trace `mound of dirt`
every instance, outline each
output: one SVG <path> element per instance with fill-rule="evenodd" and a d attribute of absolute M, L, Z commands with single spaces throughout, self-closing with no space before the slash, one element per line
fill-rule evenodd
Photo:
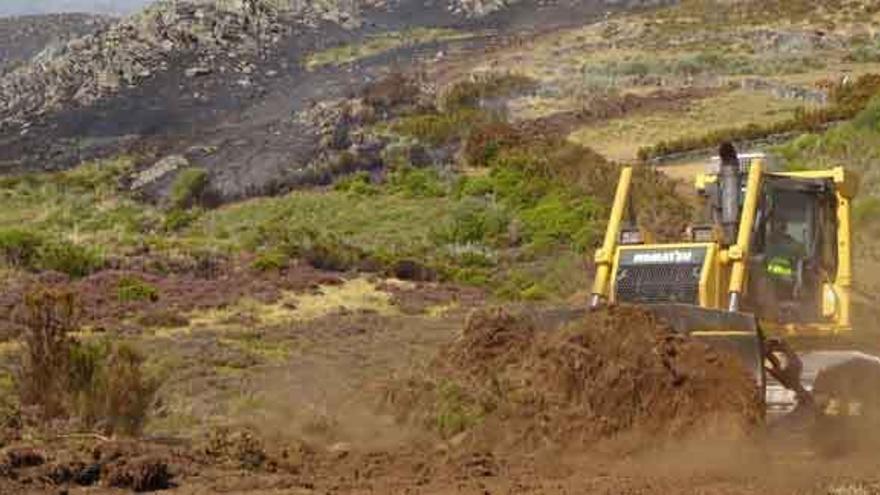
<path fill-rule="evenodd" d="M 705 433 L 743 434 L 761 421 L 762 408 L 754 381 L 734 357 L 718 353 L 704 344 L 680 335 L 650 314 L 637 308 L 619 307 L 595 313 L 556 328 L 534 315 L 515 315 L 501 308 L 472 314 L 460 337 L 442 352 L 429 371 L 430 379 L 412 379 L 391 396 L 391 401 L 403 410 L 402 419 L 421 421 L 440 430 L 444 435 L 479 445 L 533 449 L 549 446 L 579 448 L 629 432 L 656 438 L 676 438 Z"/>

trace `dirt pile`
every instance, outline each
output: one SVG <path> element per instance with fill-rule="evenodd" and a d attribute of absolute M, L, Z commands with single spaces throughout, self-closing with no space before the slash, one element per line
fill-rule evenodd
<path fill-rule="evenodd" d="M 53 487 L 61 487 L 64 493 L 67 488 L 82 487 L 104 487 L 136 492 L 164 490 L 173 486 L 172 481 L 174 475 L 170 470 L 168 463 L 174 455 L 169 453 L 169 449 L 131 442 L 99 441 L 85 438 L 78 440 L 59 440 L 43 449 L 27 447 L 13 447 L 5 449 L 0 456 L 0 491 L 8 489 L 18 492 L 27 486 L 51 492 Z"/>
<path fill-rule="evenodd" d="M 761 422 L 762 408 L 753 380 L 733 357 L 718 353 L 704 344 L 675 333 L 649 313 L 633 308 L 620 307 L 589 315 L 553 329 L 552 318 L 516 315 L 500 309 L 473 314 L 459 338 L 432 363 L 428 380 L 410 380 L 402 394 L 391 394 L 391 401 L 404 409 L 403 419 L 422 421 L 457 441 L 531 449 L 551 446 L 578 448 L 626 433 L 644 434 L 652 438 L 674 438 L 707 433 L 741 434 Z"/>

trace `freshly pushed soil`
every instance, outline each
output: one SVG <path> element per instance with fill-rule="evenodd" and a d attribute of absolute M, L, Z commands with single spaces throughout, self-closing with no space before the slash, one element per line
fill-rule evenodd
<path fill-rule="evenodd" d="M 472 314 L 460 336 L 440 354 L 425 380 L 407 381 L 404 394 L 392 394 L 392 400 L 404 408 L 413 407 L 402 416 L 430 423 L 437 420 L 437 410 L 465 416 L 457 427 L 441 433 L 466 435 L 470 444 L 531 450 L 546 446 L 578 449 L 624 433 L 636 433 L 661 440 L 706 434 L 744 434 L 761 423 L 763 409 L 755 382 L 735 357 L 726 355 L 674 331 L 645 310 L 619 306 L 554 327 L 533 315 L 515 315 L 503 309 L 485 310 Z"/>

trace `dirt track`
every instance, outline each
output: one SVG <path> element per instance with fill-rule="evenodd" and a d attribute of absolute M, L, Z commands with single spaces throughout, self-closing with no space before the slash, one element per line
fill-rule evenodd
<path fill-rule="evenodd" d="M 290 356 L 282 361 L 261 359 L 223 343 L 237 338 L 235 331 L 195 331 L 174 336 L 142 340 L 147 353 L 179 358 L 171 380 L 162 388 L 167 412 L 157 412 L 159 422 L 182 397 L 202 418 L 186 431 L 203 433 L 187 437 L 155 436 L 135 443 L 92 438 L 20 439 L 4 450 L 0 493 L 57 493 L 65 486 L 69 493 L 125 493 L 138 486 L 173 488 L 170 493 L 289 493 L 530 494 L 625 493 L 629 494 L 880 493 L 880 463 L 873 454 L 827 460 L 818 457 L 795 431 L 754 430 L 746 408 L 727 418 L 747 420 L 733 429 L 706 420 L 749 397 L 749 383 L 721 357 L 686 342 L 671 341 L 642 324 L 638 314 L 613 317 L 632 332 L 613 334 L 614 328 L 545 333 L 541 319 L 522 319 L 507 312 L 481 312 L 464 322 L 470 308 L 481 303 L 478 296 L 430 284 L 394 287 L 394 300 L 410 309 L 406 315 L 340 310 L 314 320 L 256 329 L 263 350 L 284 344 Z M 439 434 L 413 414 L 406 419 L 384 398 L 404 380 L 423 377 L 426 369 L 439 384 L 465 379 L 478 390 L 496 379 L 502 389 L 497 408 L 484 413 L 483 424 L 460 434 Z M 720 380 L 739 383 L 742 398 L 710 388 Z M 423 310 L 455 299 L 459 303 L 440 317 L 431 317 Z M 534 438 L 535 427 L 546 428 L 545 442 L 507 441 Z M 248 393 L 247 407 L 229 408 L 231 398 Z M 242 368 L 242 372 L 217 374 L 217 366 Z M 404 408 L 421 412 L 419 401 L 409 401 Z M 79 487 L 81 480 L 96 482 L 97 486 Z M 643 401 L 628 407 L 628 397 Z"/>

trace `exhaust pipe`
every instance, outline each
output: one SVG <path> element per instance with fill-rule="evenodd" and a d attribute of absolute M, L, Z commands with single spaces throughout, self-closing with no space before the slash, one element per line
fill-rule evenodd
<path fill-rule="evenodd" d="M 721 162 L 719 174 L 721 221 L 725 244 L 729 246 L 736 242 L 741 211 L 741 203 L 740 199 L 742 188 L 742 182 L 743 176 L 736 150 L 731 143 L 725 142 L 720 147 L 719 154 Z"/>

